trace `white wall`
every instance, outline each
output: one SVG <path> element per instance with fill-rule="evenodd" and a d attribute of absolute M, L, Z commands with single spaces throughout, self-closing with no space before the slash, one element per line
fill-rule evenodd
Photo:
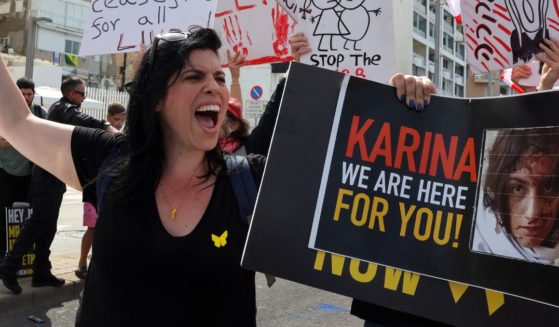
<path fill-rule="evenodd" d="M 60 87 L 62 76 L 62 68 L 58 66 L 39 66 L 35 65 L 33 71 L 33 80 L 36 86 L 36 87 L 43 86 L 47 86 L 59 89 Z M 25 75 L 25 66 L 9 66 L 8 69 L 14 80 L 16 80 Z"/>
<path fill-rule="evenodd" d="M 412 34 L 413 26 L 413 12 L 414 0 L 393 0 L 394 25 L 396 52 L 396 63 L 397 71 L 406 74 L 411 74 L 412 62 L 412 56 L 413 38 Z"/>

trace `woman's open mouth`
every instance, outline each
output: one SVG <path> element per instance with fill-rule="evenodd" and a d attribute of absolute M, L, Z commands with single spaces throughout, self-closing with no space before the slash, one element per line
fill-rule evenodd
<path fill-rule="evenodd" d="M 198 122 L 202 128 L 208 131 L 212 131 L 216 129 L 216 125 L 218 120 L 218 115 L 220 111 L 220 105 L 207 105 L 201 107 L 196 110 L 195 115 Z"/>

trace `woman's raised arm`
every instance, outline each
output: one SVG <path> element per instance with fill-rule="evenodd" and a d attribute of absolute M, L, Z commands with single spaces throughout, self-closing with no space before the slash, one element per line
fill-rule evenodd
<path fill-rule="evenodd" d="M 74 165 L 71 153 L 71 138 L 74 127 L 45 120 L 38 118 L 31 114 L 21 93 L 12 79 L 4 61 L 0 57 L 0 135 L 4 138 L 23 155 L 67 184 L 79 190 L 81 189 L 79 181 Z"/>

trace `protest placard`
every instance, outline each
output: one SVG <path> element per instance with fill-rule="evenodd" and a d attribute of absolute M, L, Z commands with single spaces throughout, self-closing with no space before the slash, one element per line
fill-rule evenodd
<path fill-rule="evenodd" d="M 304 32 L 309 39 L 309 45 L 313 50 L 312 54 L 301 57 L 301 62 L 316 66 L 350 74 L 375 81 L 386 82 L 396 71 L 393 13 L 393 6 L 392 1 L 351 0 L 277 0 L 289 14 L 297 18 L 297 30 Z"/>
<path fill-rule="evenodd" d="M 4 213 L 6 232 L 5 239 L 7 251 L 11 251 L 21 232 L 24 222 L 32 215 L 32 208 L 6 207 Z M 35 258 L 34 250 L 32 250 L 23 255 L 20 264 L 18 271 L 16 273 L 18 277 L 24 277 L 31 276 L 33 272 L 32 265 Z"/>
<path fill-rule="evenodd" d="M 158 33 L 172 29 L 179 29 L 185 31 L 198 26 L 207 27 L 212 27 L 216 8 L 217 0 L 195 1 L 163 0 L 111 1 L 92 0 L 89 19 L 85 29 L 80 48 L 80 56 L 139 51 L 139 46 L 143 43 L 147 46 L 151 45 L 153 39 Z"/>
<path fill-rule="evenodd" d="M 501 291 L 554 305 L 559 305 L 559 295 L 552 291 L 559 276 L 557 241 L 551 240 L 547 250 L 557 254 L 546 259 L 522 261 L 510 259 L 529 257 L 525 252 L 538 252 L 535 244 L 525 245 L 519 241 L 523 237 L 514 235 L 514 218 L 504 225 L 503 233 L 513 238 L 512 244 L 484 245 L 487 253 L 500 254 L 494 247 L 522 246 L 519 255 L 491 256 L 473 252 L 470 246 L 475 247 L 473 235 L 475 218 L 488 220 L 479 209 L 476 217 L 475 202 L 484 202 L 484 209 L 508 215 L 525 215 L 511 207 L 490 207 L 484 198 L 485 176 L 478 169 L 483 164 L 488 164 L 488 160 L 483 160 L 483 141 L 487 131 L 497 129 L 512 135 L 521 134 L 522 130 L 510 132 L 510 128 L 527 128 L 559 126 L 556 108 L 559 93 L 532 94 L 521 97 L 502 97 L 482 100 L 468 99 L 435 98 L 426 112 L 417 117 L 380 106 L 385 100 L 371 87 L 371 93 L 355 92 L 367 82 L 352 78 L 345 94 L 346 102 L 336 108 L 339 121 L 335 120 L 324 167 L 309 246 L 316 249 L 387 265 L 419 273 Z M 540 238 L 552 238 L 559 211 L 559 200 L 551 205 L 555 209 L 540 212 L 550 224 L 534 221 L 527 233 Z M 488 173 L 501 174 L 500 181 L 511 184 L 520 177 L 511 178 L 514 165 L 505 171 L 497 170 Z M 559 132 L 554 134 L 553 130 L 529 129 L 526 134 L 549 134 L 547 143 L 554 139 L 559 143 Z M 547 155 L 557 157 L 554 148 L 537 152 L 541 156 Z M 514 193 L 507 188 L 497 190 L 491 186 L 492 194 Z M 559 194 L 537 194 L 551 200 L 559 199 Z M 508 149 L 505 154 L 509 160 L 520 154 Z M 548 163 L 548 175 L 553 175 L 554 163 Z M 530 174 L 544 175 L 542 169 Z M 476 267 L 474 272 L 464 267 Z M 493 234 L 499 226 L 493 225 Z M 514 145 L 520 152 L 521 145 Z M 530 257 L 542 257 L 536 254 Z"/>
<path fill-rule="evenodd" d="M 288 61 L 292 59 L 288 43 L 289 37 L 293 32 L 296 22 L 274 1 L 246 0 L 222 0 L 218 2 L 214 27 L 220 36 L 223 44 L 222 53 L 222 62 L 226 63 L 224 54 L 228 49 L 231 54 L 239 52 L 245 56 L 245 65 L 252 65 L 283 61 Z"/>
<path fill-rule="evenodd" d="M 472 69 L 476 73 L 492 71 L 504 69 L 518 64 L 531 62 L 535 54 L 542 52 L 539 45 L 546 38 L 559 39 L 559 6 L 557 1 L 541 0 L 527 0 L 523 1 L 503 0 L 461 0 L 461 6 L 467 50 L 467 60 Z"/>
<path fill-rule="evenodd" d="M 434 97 L 426 111 L 420 114 L 411 113 L 397 100 L 391 87 L 350 77 L 340 115 L 335 141 L 330 137 L 335 127 L 336 106 L 341 83 L 340 73 L 316 72 L 311 68 L 293 63 L 286 88 L 262 187 L 259 195 L 245 255 L 247 266 L 273 274 L 276 269 L 283 270 L 279 252 L 286 251 L 292 269 L 305 260 L 290 252 L 296 252 L 311 239 L 311 222 L 317 209 L 321 210 L 319 226 L 315 226 L 314 247 L 320 250 L 466 284 L 474 285 L 557 306 L 556 283 L 559 267 L 481 252 L 473 247 L 474 209 L 477 192 L 479 163 L 485 130 L 548 126 L 559 125 L 554 106 L 559 94 L 554 92 L 512 97 L 503 97 L 479 100 Z M 428 197 L 418 199 L 421 180 L 433 190 Z M 352 171 L 344 184 L 344 163 L 359 168 Z M 379 187 L 374 189 L 383 174 L 386 182 L 384 191 Z M 365 274 L 367 266 L 355 266 L 354 273 Z M 321 206 L 319 191 L 326 180 L 326 186 Z M 294 85 L 288 83 L 294 75 L 301 79 Z M 302 229 L 302 236 L 296 237 L 292 234 Z M 273 258 L 273 264 L 266 261 L 262 256 Z M 373 301 L 366 295 L 350 294 Z M 286 250 L 286 243 L 297 242 Z M 283 160 L 287 156 L 298 160 Z M 284 249 L 274 249 L 280 243 Z M 348 147 L 354 151 L 347 156 Z M 291 218 L 297 223 L 287 223 Z M 251 251 L 252 244 L 259 245 Z M 370 209 L 374 204 L 378 210 Z"/>

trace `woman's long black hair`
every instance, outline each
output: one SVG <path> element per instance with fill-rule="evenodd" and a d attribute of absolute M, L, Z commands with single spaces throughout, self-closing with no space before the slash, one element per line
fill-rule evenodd
<path fill-rule="evenodd" d="M 116 180 L 117 184 L 117 194 L 119 198 L 131 201 L 140 201 L 151 197 L 159 182 L 165 158 L 160 115 L 155 109 L 167 92 L 169 81 L 179 73 L 184 68 L 185 62 L 193 50 L 202 49 L 217 52 L 221 46 L 221 42 L 217 34 L 212 29 L 200 28 L 191 33 L 186 39 L 178 41 L 170 41 L 160 40 L 155 47 L 151 47 L 142 58 L 142 62 L 136 74 L 132 85 L 129 90 L 130 96 L 128 107 L 128 114 L 124 132 L 127 136 L 127 153 L 119 167 Z M 216 173 L 218 167 L 224 163 L 221 152 L 217 147 L 206 153 L 206 162 L 209 169 L 207 175 L 201 177 L 206 178 Z"/>

